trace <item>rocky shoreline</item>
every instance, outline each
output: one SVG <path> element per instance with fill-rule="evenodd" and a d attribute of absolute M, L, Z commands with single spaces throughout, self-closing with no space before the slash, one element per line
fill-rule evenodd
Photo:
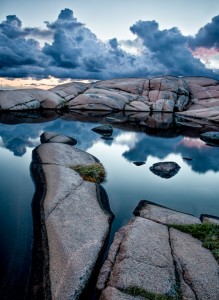
<path fill-rule="evenodd" d="M 89 287 L 90 281 L 94 285 L 99 270 L 98 265 L 109 235 L 113 214 L 110 209 L 107 197 L 102 187 L 95 183 L 84 180 L 74 169 L 75 164 L 86 166 L 99 162 L 93 156 L 76 148 L 74 139 L 54 133 L 44 133 L 41 137 L 42 144 L 33 151 L 32 172 L 36 185 L 36 191 L 33 203 L 34 225 L 34 239 L 32 274 L 30 282 L 30 299 L 89 299 Z M 164 299 L 208 299 L 217 300 L 219 296 L 219 266 L 211 251 L 205 248 L 200 240 L 174 226 L 202 226 L 208 224 L 213 224 L 217 230 L 215 238 L 218 239 L 219 218 L 202 215 L 201 220 L 195 217 L 166 208 L 145 200 L 140 202 L 134 213 L 135 217 L 116 233 L 107 258 L 99 273 L 97 284 L 97 288 L 101 300 Z"/>
<path fill-rule="evenodd" d="M 145 112 L 151 113 L 156 112 L 171 113 L 175 113 L 181 116 L 201 119 L 205 119 L 216 122 L 219 122 L 219 83 L 216 79 L 201 77 L 185 77 L 164 76 L 152 78 L 136 78 L 107 80 L 90 83 L 74 82 L 58 86 L 49 90 L 33 89 L 22 89 L 18 90 L 0 91 L 0 111 L 15 111 L 38 110 L 81 110 L 123 112 L 134 112 L 138 113 Z"/>

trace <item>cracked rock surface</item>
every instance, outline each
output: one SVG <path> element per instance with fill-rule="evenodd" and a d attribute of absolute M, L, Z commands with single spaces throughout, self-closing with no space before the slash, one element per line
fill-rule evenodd
<path fill-rule="evenodd" d="M 177 112 L 188 117 L 203 118 L 215 121 L 219 121 L 219 83 L 216 79 L 201 77 L 184 77 L 163 76 L 151 78 L 137 78 L 115 79 L 89 83 L 77 82 L 73 82 L 61 85 L 48 90 L 36 89 L 23 89 L 11 91 L 0 90 L 0 110 L 33 110 L 41 108 L 46 109 L 60 109 L 67 108 L 71 110 L 127 111 L 140 112 Z"/>
<path fill-rule="evenodd" d="M 45 143 L 37 147 L 33 153 L 33 164 L 36 176 L 44 178 L 44 183 L 45 189 L 43 195 L 43 199 L 38 199 L 41 204 L 40 216 L 41 220 L 40 226 L 44 229 L 44 235 L 42 238 L 47 241 L 46 249 L 48 261 L 48 271 L 45 270 L 43 276 L 50 276 L 47 279 L 47 291 L 42 292 L 45 299 L 49 299 L 48 294 L 51 299 L 78 299 L 88 284 L 108 235 L 112 218 L 112 214 L 104 208 L 102 201 L 100 188 L 97 184 L 89 182 L 83 180 L 78 173 L 70 167 L 74 165 L 89 165 L 98 162 L 93 156 L 69 145 L 70 138 L 66 137 L 67 144 L 64 144 L 63 140 L 59 143 L 54 141 L 53 138 L 58 136 L 53 133 L 44 133 L 42 137 Z M 34 286 L 33 290 L 36 291 L 42 287 Z M 35 293 L 32 299 L 38 299 Z M 41 285 L 46 286 L 45 281 Z M 42 260 L 46 258 L 41 257 Z"/>
<path fill-rule="evenodd" d="M 139 299 L 138 295 L 130 295 L 130 288 L 134 287 L 145 292 L 149 299 L 155 299 L 157 294 L 161 296 L 168 296 L 172 299 L 198 300 L 219 299 L 219 267 L 217 262 L 209 250 L 202 247 L 202 243 L 190 235 L 165 225 L 172 224 L 198 224 L 202 222 L 199 219 L 192 216 L 174 211 L 147 201 L 141 201 L 134 213 L 138 216 L 132 219 L 128 224 L 120 229 L 116 234 L 113 243 L 110 248 L 107 259 L 104 264 L 100 272 L 97 284 L 97 288 L 101 291 L 101 300 L 110 299 Z"/>

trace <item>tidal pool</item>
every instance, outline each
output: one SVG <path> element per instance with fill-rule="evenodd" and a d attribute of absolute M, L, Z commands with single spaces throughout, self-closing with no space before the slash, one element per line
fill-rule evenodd
<path fill-rule="evenodd" d="M 107 179 L 103 185 L 108 194 L 111 208 L 115 215 L 115 219 L 112 226 L 111 240 L 118 229 L 129 221 L 132 216 L 132 212 L 140 200 L 145 199 L 176 210 L 198 216 L 205 214 L 219 216 L 219 203 L 218 199 L 219 191 L 219 148 L 208 146 L 199 139 L 199 130 L 194 128 L 175 128 L 149 131 L 139 126 L 132 126 L 125 124 L 121 126 L 113 125 L 114 129 L 111 140 L 106 140 L 90 129 L 101 124 L 102 119 L 81 119 L 55 114 L 51 117 L 40 118 L 36 115 L 11 115 L 3 114 L 0 119 L 0 153 L 1 165 L 0 172 L 1 176 L 0 185 L 0 292 L 0 299 L 23 299 L 28 282 L 31 259 L 32 233 L 32 219 L 31 204 L 34 188 L 30 172 L 31 152 L 40 142 L 40 134 L 45 131 L 53 131 L 73 137 L 78 141 L 77 147 L 90 153 L 97 157 L 105 167 L 107 174 Z M 181 167 L 178 173 L 171 178 L 165 179 L 155 175 L 149 169 L 153 164 L 162 161 L 174 161 Z M 145 163 L 140 166 L 134 165 L 136 161 Z"/>

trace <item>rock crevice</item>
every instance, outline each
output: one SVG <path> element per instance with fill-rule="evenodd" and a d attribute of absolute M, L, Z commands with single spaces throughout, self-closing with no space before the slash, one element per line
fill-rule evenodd
<path fill-rule="evenodd" d="M 202 246 L 202 242 L 189 234 L 173 228 L 174 224 L 178 225 L 199 226 L 203 223 L 196 217 L 171 210 L 148 201 L 142 201 L 133 213 L 138 216 L 134 218 L 116 234 L 112 245 L 109 251 L 108 257 L 101 270 L 97 284 L 97 288 L 102 291 L 100 299 L 106 299 L 110 300 L 117 299 L 139 299 L 140 296 L 150 299 L 157 299 L 156 297 L 172 299 L 205 300 L 209 299 L 216 300 L 219 296 L 219 267 L 217 262 L 210 251 Z M 212 216 L 209 220 L 215 220 Z"/>

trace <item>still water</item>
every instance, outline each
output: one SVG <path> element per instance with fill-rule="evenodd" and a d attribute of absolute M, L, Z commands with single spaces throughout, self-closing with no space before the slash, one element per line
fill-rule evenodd
<path fill-rule="evenodd" d="M 79 118 L 60 118 L 56 116 L 52 118 L 43 119 L 32 116 L 25 117 L 6 115 L 1 117 L 0 132 L 0 158 L 1 162 L 0 177 L 0 299 L 23 299 L 28 281 L 28 275 L 31 257 L 32 229 L 32 221 L 31 204 L 34 188 L 30 173 L 31 152 L 40 142 L 40 134 L 45 131 L 53 131 L 73 137 L 78 141 L 77 147 L 94 155 L 103 163 L 107 173 L 107 181 L 103 184 L 108 194 L 111 208 L 115 216 L 112 228 L 111 239 L 116 231 L 130 220 L 132 212 L 141 199 L 149 200 L 170 208 L 195 215 L 207 214 L 219 216 L 219 148 L 208 146 L 200 140 L 198 131 L 191 128 L 187 129 L 186 133 L 182 130 L 172 128 L 168 133 L 157 130 L 149 133 L 141 128 L 123 125 L 118 128 L 115 124 L 111 140 L 105 140 L 91 129 L 99 124 L 97 119 L 79 121 Z M 149 169 L 154 163 L 163 161 L 174 161 L 181 167 L 177 175 L 169 179 L 161 178 L 152 173 Z M 136 166 L 133 161 L 140 161 L 146 163 L 141 166 Z"/>

